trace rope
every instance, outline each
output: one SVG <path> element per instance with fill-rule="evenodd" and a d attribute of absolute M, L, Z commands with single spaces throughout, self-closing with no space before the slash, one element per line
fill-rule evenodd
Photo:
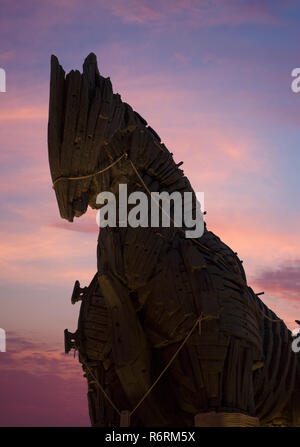
<path fill-rule="evenodd" d="M 95 382 L 106 398 L 111 405 L 118 414 L 121 415 L 121 413 L 119 410 L 110 398 L 98 380 L 91 370 L 88 366 L 86 362 L 82 359 L 82 361 L 90 375 L 91 375 Z"/>
<path fill-rule="evenodd" d="M 77 177 L 60 177 L 55 180 L 52 186 L 53 190 L 54 189 L 57 183 L 63 180 L 69 180 L 73 181 L 87 179 L 87 178 L 91 178 L 108 170 L 118 163 L 123 157 L 127 158 L 127 153 L 123 153 L 120 157 L 108 166 L 103 169 L 98 171 L 95 173 L 83 176 Z"/>
<path fill-rule="evenodd" d="M 175 359 L 190 337 L 199 323 L 199 331 L 201 327 L 200 325 L 202 321 L 209 319 L 219 318 L 219 313 L 217 316 L 209 315 L 204 316 L 202 312 L 201 314 L 195 322 L 183 341 L 159 375 L 130 413 L 130 418 L 137 409 L 138 409 L 143 402 L 148 396 L 164 374 L 172 364 Z M 82 362 L 85 366 L 91 376 L 110 404 L 115 410 L 120 416 L 122 414 L 110 398 L 102 386 L 88 366 L 84 359 L 82 358 Z"/>
<path fill-rule="evenodd" d="M 171 365 L 192 334 L 194 330 L 200 322 L 204 320 L 204 319 L 213 318 L 213 316 L 207 316 L 203 317 L 201 312 L 201 314 L 199 318 L 198 318 L 189 332 L 177 350 L 171 358 L 168 363 L 154 382 L 151 386 L 138 403 L 131 412 L 130 417 L 138 408 L 151 392 L 155 386 L 161 378 Z"/>
<path fill-rule="evenodd" d="M 270 317 L 266 314 L 265 314 L 263 310 L 258 306 L 258 309 L 265 318 L 272 322 L 274 322 L 278 323 L 283 322 L 283 320 L 278 318 L 279 319 L 274 319 Z"/>

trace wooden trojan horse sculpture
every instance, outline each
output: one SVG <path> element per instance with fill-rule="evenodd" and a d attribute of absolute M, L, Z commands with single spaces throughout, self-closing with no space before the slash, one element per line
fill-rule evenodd
<path fill-rule="evenodd" d="M 73 334 L 65 330 L 66 353 L 72 348 L 79 350 L 79 358 L 88 382 L 88 398 L 91 423 L 95 426 L 114 426 L 123 425 L 142 426 L 212 426 L 299 425 L 300 418 L 299 401 L 300 377 L 299 360 L 291 348 L 292 335 L 285 325 L 259 298 L 247 284 L 243 267 L 237 255 L 206 227 L 199 239 L 186 239 L 182 227 L 125 227 L 120 225 L 100 229 L 97 256 L 98 270 L 90 285 L 82 290 L 76 280 L 71 303 L 82 300 L 77 331 Z M 118 198 L 118 185 L 127 184 L 128 191 L 159 192 L 193 192 L 192 187 L 157 134 L 140 115 L 113 93 L 111 82 L 99 74 L 95 54 L 90 54 L 84 62 L 83 73 L 72 71 L 66 76 L 56 57 L 52 55 L 48 139 L 51 174 L 61 217 L 70 221 L 86 212 L 88 206 L 99 208 L 96 199 L 100 191 L 111 191 Z"/>

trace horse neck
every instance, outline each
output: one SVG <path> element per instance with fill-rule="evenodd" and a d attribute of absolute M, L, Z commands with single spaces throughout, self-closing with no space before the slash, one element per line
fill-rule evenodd
<path fill-rule="evenodd" d="M 132 146 L 129 156 L 131 160 L 130 166 L 132 173 L 134 173 L 133 179 L 139 183 L 141 183 L 146 190 L 148 188 L 153 191 L 160 192 L 165 191 L 170 193 L 176 191 L 181 193 L 186 192 L 194 192 L 188 179 L 184 175 L 184 171 L 178 168 L 183 162 L 176 164 L 173 158 L 173 155 L 160 140 L 159 137 L 147 128 L 137 128 L 131 133 L 136 134 L 140 133 L 145 136 L 140 147 L 136 149 Z M 134 141 L 138 141 L 137 137 Z"/>
<path fill-rule="evenodd" d="M 164 191 L 170 194 L 177 191 L 181 193 L 188 192 L 194 193 L 190 183 L 173 159 L 172 154 L 163 146 L 149 137 L 147 145 L 136 144 L 137 148 L 130 146 L 123 140 L 118 153 L 118 146 L 115 142 L 109 149 L 116 149 L 108 153 L 111 162 L 118 159 L 126 146 L 128 148 L 128 159 L 105 173 L 107 180 L 103 179 L 102 191 L 104 183 L 109 184 L 109 190 L 115 194 L 117 208 L 119 208 L 119 185 L 126 182 L 127 190 L 127 200 L 130 193 L 138 191 L 144 192 L 147 198 L 148 214 L 148 226 L 141 228 L 133 228 L 127 223 L 123 228 L 120 224 L 122 219 L 117 219 L 117 228 L 107 228 L 100 232 L 99 242 L 103 245 L 102 253 L 106 253 L 112 250 L 117 252 L 113 257 L 113 263 L 115 259 L 121 260 L 121 266 L 111 266 L 111 271 L 126 271 L 125 276 L 131 289 L 135 289 L 137 282 L 144 283 L 153 273 L 151 269 L 155 269 L 160 258 L 173 243 L 175 234 L 179 234 L 178 228 L 171 227 L 162 227 L 161 222 L 159 227 L 153 227 L 151 219 L 151 203 L 153 203 L 149 193 L 154 192 L 160 193 Z M 139 281 L 131 277 L 131 270 L 136 276 L 138 272 Z M 99 261 L 99 268 L 101 271 L 101 255 Z M 106 159 L 104 165 L 108 165 Z M 147 249 L 148 256 L 145 255 Z M 150 263 L 150 258 L 154 261 Z M 156 253 L 154 257 L 153 250 Z"/>

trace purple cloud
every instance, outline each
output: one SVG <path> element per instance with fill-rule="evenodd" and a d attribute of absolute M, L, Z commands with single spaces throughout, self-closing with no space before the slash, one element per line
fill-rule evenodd
<path fill-rule="evenodd" d="M 31 340 L 12 333 L 7 335 L 7 352 L 0 354 L 0 392 L 1 396 L 0 415 L 0 426 L 90 426 L 89 422 L 86 393 L 87 385 L 78 362 L 71 356 L 66 356 L 63 352 L 44 343 L 40 344 Z"/>
<path fill-rule="evenodd" d="M 299 301 L 300 293 L 300 259 L 296 259 L 293 261 L 288 261 L 284 264 L 275 269 L 267 269 L 263 270 L 259 276 L 255 279 L 255 283 L 266 290 L 268 293 L 272 293 L 280 296 L 284 299 L 294 301 Z"/>

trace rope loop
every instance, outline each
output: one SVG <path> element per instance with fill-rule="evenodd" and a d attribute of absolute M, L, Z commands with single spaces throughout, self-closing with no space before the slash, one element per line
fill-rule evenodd
<path fill-rule="evenodd" d="M 123 153 L 120 157 L 108 166 L 103 169 L 91 174 L 83 176 L 77 177 L 60 177 L 56 179 L 53 183 L 52 188 L 55 189 L 56 184 L 61 181 L 65 180 L 74 181 L 86 179 L 91 178 L 104 172 L 110 169 L 115 165 L 122 159 L 124 158 L 126 159 L 128 158 L 128 154 L 127 153 Z"/>

